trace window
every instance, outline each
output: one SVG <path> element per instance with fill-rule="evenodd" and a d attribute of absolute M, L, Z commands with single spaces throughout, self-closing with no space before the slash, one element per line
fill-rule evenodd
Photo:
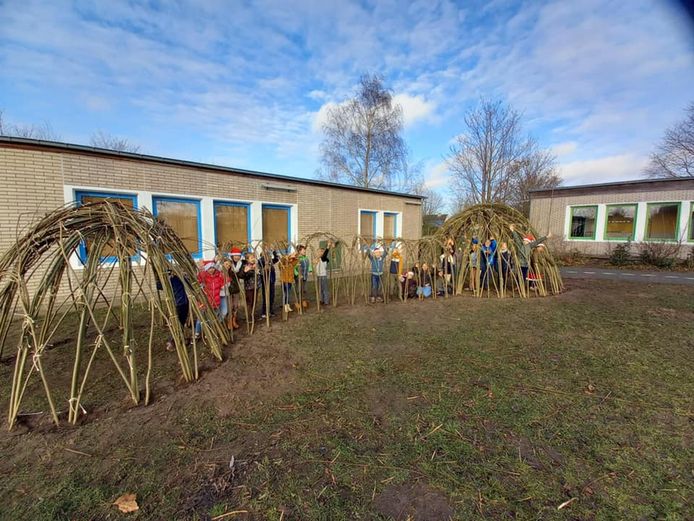
<path fill-rule="evenodd" d="M 571 207 L 571 221 L 570 238 L 577 239 L 595 239 L 597 214 L 598 206 L 585 206 L 581 207 Z"/>
<path fill-rule="evenodd" d="M 384 215 L 384 231 L 383 236 L 386 241 L 391 241 L 397 237 L 397 214 L 393 213 L 386 212 Z"/>
<path fill-rule="evenodd" d="M 691 208 L 690 212 L 689 225 L 689 235 L 688 237 L 689 241 L 694 241 L 694 202 L 693 200 L 690 204 L 690 208 Z"/>
<path fill-rule="evenodd" d="M 229 248 L 233 245 L 241 247 L 244 247 L 251 242 L 250 217 L 250 208 L 248 204 L 242 203 L 225 202 L 215 201 L 214 206 L 215 243 L 218 248 Z"/>
<path fill-rule="evenodd" d="M 285 206 L 273 205 L 263 205 L 262 210 L 263 242 L 279 249 L 286 249 L 289 243 L 291 235 L 290 230 L 290 208 Z"/>
<path fill-rule="evenodd" d="M 646 235 L 647 240 L 678 240 L 679 203 L 657 203 L 648 205 Z"/>
<path fill-rule="evenodd" d="M 342 268 L 343 248 L 343 242 L 338 242 L 330 251 L 328 256 L 329 260 L 328 267 L 329 270 L 338 270 Z M 328 242 L 325 240 L 320 240 L 319 243 L 319 248 L 326 249 Z"/>
<path fill-rule="evenodd" d="M 89 192 L 76 192 L 76 201 L 78 205 L 82 205 L 107 200 L 116 201 L 122 203 L 125 207 L 133 208 L 137 208 L 137 196 L 128 194 L 120 194 Z M 102 260 L 108 262 L 115 262 L 114 250 L 112 245 L 109 242 L 102 251 L 103 255 Z M 80 245 L 79 254 L 82 263 L 86 263 L 89 249 L 89 241 L 85 241 Z M 137 254 L 133 250 L 132 255 Z"/>
<path fill-rule="evenodd" d="M 604 238 L 608 240 L 633 240 L 635 231 L 635 224 L 637 208 L 635 204 L 631 205 L 608 205 L 606 208 L 606 223 L 605 227 Z"/>
<path fill-rule="evenodd" d="M 172 228 L 178 235 L 181 239 L 188 252 L 195 257 L 202 257 L 202 242 L 200 208 L 200 201 L 191 199 L 183 199 L 163 197 L 152 197 L 153 209 L 153 214 Z"/>
<path fill-rule="evenodd" d="M 376 212 L 370 211 L 360 211 L 360 236 L 369 242 L 371 242 L 376 238 Z"/>

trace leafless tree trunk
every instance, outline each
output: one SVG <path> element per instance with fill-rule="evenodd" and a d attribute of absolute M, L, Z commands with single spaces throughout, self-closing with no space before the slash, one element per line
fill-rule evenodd
<path fill-rule="evenodd" d="M 370 188 L 391 188 L 407 169 L 407 148 L 402 137 L 403 123 L 402 107 L 393 103 L 391 92 L 384 87 L 382 77 L 366 75 L 361 77 L 359 90 L 353 98 L 329 109 L 326 122 L 323 126 L 324 139 L 321 145 L 322 165 L 321 177 L 335 181 Z"/>
<path fill-rule="evenodd" d="M 90 144 L 95 147 L 100 148 L 123 152 L 138 153 L 140 150 L 140 146 L 131 142 L 124 138 L 117 137 L 102 131 L 97 131 L 90 137 Z"/>
<path fill-rule="evenodd" d="M 560 180 L 556 173 L 556 160 L 550 153 L 540 150 L 535 141 L 523 133 L 520 114 L 510 106 L 498 101 L 482 100 L 480 104 L 465 115 L 465 132 L 458 136 L 447 157 L 447 161 L 452 175 L 452 189 L 456 205 L 459 209 L 472 204 L 503 202 L 523 209 L 529 189 L 558 185 Z"/>
<path fill-rule="evenodd" d="M 651 161 L 645 172 L 651 177 L 660 178 L 694 177 L 694 102 L 686 110 L 686 118 L 666 131 L 662 142 L 651 156 Z"/>
<path fill-rule="evenodd" d="M 516 163 L 511 166 L 510 175 L 513 188 L 506 203 L 515 208 L 525 215 L 529 217 L 530 205 L 530 191 L 536 189 L 554 188 L 560 185 L 561 181 L 557 171 L 556 157 L 548 151 L 539 149 L 533 142 L 530 153 Z"/>

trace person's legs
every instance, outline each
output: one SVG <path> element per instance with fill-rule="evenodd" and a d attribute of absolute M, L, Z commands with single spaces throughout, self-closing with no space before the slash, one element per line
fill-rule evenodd
<path fill-rule="evenodd" d="M 269 287 L 269 305 L 270 303 L 269 310 L 270 314 L 272 315 L 274 314 L 275 294 L 275 284 L 271 283 Z"/>
<path fill-rule="evenodd" d="M 522 278 L 521 284 L 522 286 L 527 288 L 528 268 L 527 266 L 521 266 L 521 270 Z"/>
<path fill-rule="evenodd" d="M 185 342 L 185 328 L 187 323 L 189 311 L 189 306 L 187 302 L 185 305 L 176 305 L 176 312 L 177 318 L 183 332 L 184 340 Z M 170 336 L 166 344 L 166 349 L 169 351 L 173 350 L 175 344 L 173 336 Z"/>
<path fill-rule="evenodd" d="M 255 289 L 245 289 L 245 298 L 247 310 L 247 318 L 250 322 L 253 318 L 254 310 L 254 303 L 256 294 Z"/>
<path fill-rule="evenodd" d="M 228 301 L 226 296 L 222 296 L 220 300 L 220 305 L 216 310 L 218 318 L 222 323 L 226 317 L 228 313 Z"/>
<path fill-rule="evenodd" d="M 377 274 L 373 274 L 372 272 L 371 279 L 371 296 L 372 300 L 374 300 L 379 296 L 380 280 L 380 276 Z"/>
<path fill-rule="evenodd" d="M 320 300 L 323 305 L 329 305 L 329 291 L 328 276 L 322 276 L 318 278 L 319 280 Z"/>

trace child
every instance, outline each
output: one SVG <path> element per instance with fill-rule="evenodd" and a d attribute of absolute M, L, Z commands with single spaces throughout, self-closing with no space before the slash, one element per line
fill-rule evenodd
<path fill-rule="evenodd" d="M 299 303 L 297 303 L 297 310 L 299 309 L 308 307 L 308 302 L 305 297 L 307 282 L 309 273 L 311 270 L 309 258 L 306 254 L 306 247 L 303 245 L 297 245 L 297 251 L 298 263 L 295 269 L 295 282 L 298 286 L 299 290 Z"/>
<path fill-rule="evenodd" d="M 245 298 L 247 311 L 247 318 L 248 322 L 254 321 L 255 306 L 259 284 L 258 277 L 256 255 L 250 251 L 246 256 L 246 258 L 242 270 L 242 277 L 244 281 Z"/>
<path fill-rule="evenodd" d="M 237 329 L 240 327 L 237 320 L 237 316 L 239 305 L 239 297 L 241 289 L 239 280 L 240 276 L 240 272 L 243 266 L 241 251 L 238 247 L 233 247 L 230 252 L 231 256 L 231 260 L 226 260 L 224 265 L 229 283 L 229 295 L 231 311 L 228 323 L 228 327 L 232 329 Z"/>
<path fill-rule="evenodd" d="M 396 282 L 401 281 L 403 273 L 402 272 L 402 257 L 399 248 L 394 247 L 391 253 L 391 257 L 389 267 L 389 272 L 391 276 L 392 280 L 394 280 L 397 286 L 400 287 Z M 400 290 L 398 296 L 402 299 L 404 294 Z"/>
<path fill-rule="evenodd" d="M 506 288 L 507 281 L 512 273 L 512 258 L 506 242 L 502 242 L 499 252 L 499 258 L 501 273 L 503 280 L 503 284 Z"/>
<path fill-rule="evenodd" d="M 367 247 L 366 252 L 371 264 L 371 295 L 370 299 L 371 303 L 383 301 L 382 292 L 382 280 L 386 253 L 381 247 L 376 246 L 373 251 Z"/>
<path fill-rule="evenodd" d="M 440 297 L 448 296 L 453 295 L 452 279 L 448 278 L 447 280 L 446 276 L 442 270 L 438 270 L 436 282 L 437 282 L 436 291 L 436 295 Z"/>
<path fill-rule="evenodd" d="M 470 284 L 469 289 L 473 292 L 477 290 L 479 282 L 479 245 L 477 239 L 473 239 L 469 255 L 470 267 Z"/>
<path fill-rule="evenodd" d="M 420 300 L 431 297 L 432 293 L 432 284 L 431 271 L 427 263 L 423 263 L 419 270 L 417 294 Z"/>
<path fill-rule="evenodd" d="M 276 274 L 274 265 L 280 260 L 276 251 L 273 251 L 271 256 L 269 250 L 263 252 L 258 262 L 259 281 L 260 291 L 262 302 L 262 307 L 261 318 L 266 318 L 268 311 L 270 316 L 274 316 L 275 284 L 276 278 Z"/>
<path fill-rule="evenodd" d="M 184 285 L 180 278 L 176 275 L 172 274 L 169 269 L 167 272 L 171 286 L 173 295 L 177 318 L 185 333 L 185 327 L 188 320 L 189 312 L 189 302 Z M 169 337 L 166 344 L 166 351 L 174 351 L 174 341 L 173 337 Z M 160 280 L 157 277 L 156 286 L 158 290 L 163 290 Z"/>
<path fill-rule="evenodd" d="M 523 236 L 516 230 L 514 225 L 512 224 L 508 227 L 512 233 L 518 261 L 523 279 L 522 284 L 525 285 L 525 282 L 528 278 L 529 261 L 533 250 L 542 246 L 545 240 L 551 237 L 551 233 L 536 240 L 532 234 L 529 234 Z M 530 287 L 534 287 L 534 283 L 532 283 Z"/>
<path fill-rule="evenodd" d="M 456 261 L 456 252 L 455 243 L 453 239 L 449 237 L 446 241 L 444 247 L 443 252 L 440 256 L 441 270 L 447 286 L 449 285 L 452 287 L 457 276 Z"/>
<path fill-rule="evenodd" d="M 409 271 L 401 277 L 401 292 L 404 300 L 410 299 L 414 299 L 417 295 L 417 282 L 415 279 L 415 274 L 413 271 Z"/>
<path fill-rule="evenodd" d="M 316 275 L 319 287 L 320 304 L 328 306 L 330 299 L 328 274 L 329 252 L 331 247 L 333 246 L 332 242 L 328 242 L 328 246 L 324 249 L 322 248 L 318 250 L 318 260 L 316 263 Z"/>
<path fill-rule="evenodd" d="M 224 317 L 222 314 L 223 309 L 221 304 L 222 300 L 221 294 L 225 283 L 224 277 L 220 270 L 220 266 L 214 262 L 208 262 L 198 274 L 198 279 L 204 291 L 207 298 L 207 304 L 214 310 L 215 314 L 220 321 L 223 321 Z M 200 338 L 202 330 L 202 323 L 198 319 L 195 326 L 195 334 L 196 340 Z"/>
<path fill-rule="evenodd" d="M 290 295 L 292 290 L 292 286 L 295 279 L 295 269 L 299 262 L 296 253 L 283 256 L 279 260 L 280 277 L 282 285 L 283 295 L 283 310 L 288 313 L 292 311 L 290 303 Z"/>
<path fill-rule="evenodd" d="M 481 249 L 480 261 L 483 288 L 488 290 L 489 281 L 493 276 L 496 263 L 496 248 L 497 244 L 495 238 L 490 238 L 485 241 Z"/>

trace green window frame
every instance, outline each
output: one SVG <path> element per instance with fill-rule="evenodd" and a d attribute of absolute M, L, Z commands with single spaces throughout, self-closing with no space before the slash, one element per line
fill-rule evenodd
<path fill-rule="evenodd" d="M 647 203 L 646 220 L 646 226 L 644 236 L 644 241 L 663 242 L 677 242 L 680 237 L 680 228 L 681 206 L 681 202 L 659 202 L 655 203 Z M 650 233 L 651 219 L 651 209 L 655 207 L 661 207 L 664 206 L 676 206 L 677 210 L 675 223 L 674 236 L 671 238 L 655 237 L 651 237 Z"/>
<path fill-rule="evenodd" d="M 687 242 L 694 242 L 694 201 L 690 201 L 690 206 L 688 223 L 688 227 Z"/>
<path fill-rule="evenodd" d="M 635 237 L 638 219 L 638 204 L 634 203 L 627 203 L 625 204 L 610 204 L 606 205 L 603 235 L 603 239 L 607 241 L 633 241 Z M 627 236 L 612 237 L 608 236 L 608 229 L 610 213 L 610 210 L 616 208 L 633 208 L 633 217 L 631 234 Z"/>
<path fill-rule="evenodd" d="M 571 206 L 570 216 L 569 223 L 569 239 L 574 240 L 595 240 L 596 238 L 597 231 L 598 209 L 598 205 L 580 205 L 578 206 Z M 582 209 L 590 209 L 592 208 L 595 212 L 593 230 L 592 236 L 574 236 L 574 214 L 575 210 Z"/>

